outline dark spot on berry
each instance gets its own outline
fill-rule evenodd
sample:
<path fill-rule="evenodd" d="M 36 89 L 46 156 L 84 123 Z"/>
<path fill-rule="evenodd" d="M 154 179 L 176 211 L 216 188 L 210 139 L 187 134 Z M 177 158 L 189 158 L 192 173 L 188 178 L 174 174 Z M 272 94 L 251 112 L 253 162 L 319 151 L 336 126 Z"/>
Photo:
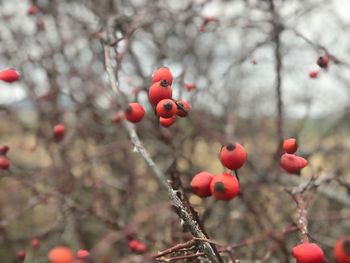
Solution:
<path fill-rule="evenodd" d="M 172 103 L 168 102 L 163 105 L 164 109 L 169 110 L 171 110 L 173 106 Z"/>
<path fill-rule="evenodd" d="M 345 240 L 343 244 L 343 249 L 346 254 L 346 255 L 350 255 L 350 240 Z"/>
<path fill-rule="evenodd" d="M 126 108 L 125 112 L 127 113 L 131 113 L 132 111 L 132 107 L 130 105 Z"/>
<path fill-rule="evenodd" d="M 164 87 L 168 87 L 169 85 L 168 81 L 166 80 L 161 80 L 160 83 L 161 86 Z"/>
<path fill-rule="evenodd" d="M 236 145 L 235 144 L 231 144 L 231 143 L 227 145 L 226 148 L 228 151 L 231 151 L 235 149 L 236 147 Z"/>
<path fill-rule="evenodd" d="M 214 191 L 220 193 L 225 193 L 225 186 L 223 182 L 216 182 L 214 185 Z"/>

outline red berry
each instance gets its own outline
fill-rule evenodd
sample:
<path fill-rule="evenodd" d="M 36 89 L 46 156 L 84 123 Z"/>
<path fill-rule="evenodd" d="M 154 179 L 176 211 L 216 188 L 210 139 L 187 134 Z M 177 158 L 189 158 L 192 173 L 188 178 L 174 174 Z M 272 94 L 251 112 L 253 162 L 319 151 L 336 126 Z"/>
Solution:
<path fill-rule="evenodd" d="M 185 83 L 185 89 L 186 87 L 187 91 L 191 91 L 196 89 L 196 84 L 194 83 Z"/>
<path fill-rule="evenodd" d="M 204 198 L 202 197 L 207 197 L 211 195 L 210 184 L 214 177 L 213 175 L 207 172 L 201 172 L 197 174 L 196 174 L 191 181 L 191 188 L 193 193 L 198 196 Z"/>
<path fill-rule="evenodd" d="M 309 72 L 309 77 L 314 79 L 318 77 L 319 72 L 315 70 Z"/>
<path fill-rule="evenodd" d="M 6 69 L 0 72 L 0 80 L 10 83 L 16 81 L 20 79 L 20 73 L 17 71 L 11 68 L 7 69 Z"/>
<path fill-rule="evenodd" d="M 329 63 L 329 56 L 327 55 L 322 55 L 324 56 L 320 56 L 317 61 L 318 66 L 322 68 L 327 68 Z"/>
<path fill-rule="evenodd" d="M 308 165 L 308 161 L 305 159 L 301 157 L 294 154 L 290 154 L 286 153 L 282 155 L 280 159 L 280 164 L 281 166 L 286 172 L 291 173 L 297 173 Z"/>
<path fill-rule="evenodd" d="M 210 188 L 211 190 L 211 194 L 218 200 L 230 200 L 239 194 L 239 190 L 240 186 L 239 182 L 235 176 L 228 173 L 221 173 L 223 174 L 216 175 L 211 182 Z"/>
<path fill-rule="evenodd" d="M 49 251 L 48 256 L 50 263 L 73 263 L 74 261 L 74 256 L 71 250 L 67 247 L 62 246 L 58 246 L 53 248 Z"/>
<path fill-rule="evenodd" d="M 10 164 L 9 159 L 4 156 L 0 156 L 0 169 L 7 170 L 9 168 Z"/>
<path fill-rule="evenodd" d="M 135 123 L 136 123 L 142 120 L 144 116 L 145 112 L 143 106 L 138 103 L 129 103 L 129 105 L 125 111 L 125 118 L 129 121 Z"/>
<path fill-rule="evenodd" d="M 287 153 L 292 154 L 296 152 L 298 148 L 298 146 L 297 142 L 295 138 L 290 138 L 285 140 L 284 140 L 283 144 L 283 148 Z"/>
<path fill-rule="evenodd" d="M 30 15 L 34 15 L 38 13 L 40 13 L 40 9 L 35 5 L 30 6 L 27 10 L 27 14 Z"/>
<path fill-rule="evenodd" d="M 175 115 L 175 114 L 177 110 L 177 106 L 173 100 L 169 99 L 164 99 L 157 104 L 156 108 L 156 112 L 159 117 L 168 118 L 170 118 Z"/>
<path fill-rule="evenodd" d="M 141 254 L 146 252 L 147 250 L 147 246 L 143 243 L 138 240 L 134 239 L 128 242 L 128 245 L 131 251 L 132 250 L 134 252 L 139 253 Z"/>
<path fill-rule="evenodd" d="M 39 239 L 35 238 L 34 238 L 30 240 L 30 244 L 33 249 L 37 249 L 40 248 L 41 243 Z"/>
<path fill-rule="evenodd" d="M 86 259 L 88 258 L 90 253 L 88 252 L 90 251 L 84 250 L 78 250 L 76 255 L 77 259 Z"/>
<path fill-rule="evenodd" d="M 5 146 L 0 146 L 0 155 L 6 155 L 10 148 L 8 146 L 4 145 Z"/>
<path fill-rule="evenodd" d="M 170 86 L 171 84 L 172 86 L 173 77 L 169 69 L 170 68 L 165 67 L 161 67 L 157 69 L 153 76 L 153 83 L 154 83 L 158 82 L 162 80 L 166 80 Z"/>
<path fill-rule="evenodd" d="M 222 148 L 220 152 L 220 159 L 223 165 L 229 169 L 234 170 L 241 168 L 244 164 L 247 158 L 247 154 L 246 151 L 242 145 L 238 143 L 234 143 L 236 144 L 229 144 L 223 147 Z"/>
<path fill-rule="evenodd" d="M 334 246 L 334 255 L 338 263 L 350 263 L 350 238 L 343 238 L 338 240 L 337 240 Z"/>
<path fill-rule="evenodd" d="M 116 124 L 121 123 L 119 122 L 123 119 L 124 115 L 121 113 L 119 112 L 117 113 L 113 116 L 112 121 L 115 125 Z"/>
<path fill-rule="evenodd" d="M 323 263 L 324 261 L 324 255 L 323 251 L 317 244 L 313 243 L 303 243 L 299 245 L 298 245 L 293 248 L 293 255 L 297 262 L 298 263 Z"/>
<path fill-rule="evenodd" d="M 165 99 L 171 99 L 172 95 L 172 89 L 167 80 L 162 80 L 160 81 L 155 83 L 150 87 L 149 92 L 149 100 L 152 105 L 155 106 L 162 100 Z"/>
<path fill-rule="evenodd" d="M 24 261 L 26 256 L 26 252 L 23 250 L 19 250 L 16 255 L 16 259 L 22 261 Z"/>
<path fill-rule="evenodd" d="M 160 117 L 159 122 L 160 120 L 160 124 L 164 127 L 169 127 L 176 121 L 176 117 L 172 116 L 173 117 L 167 118 Z"/>
<path fill-rule="evenodd" d="M 178 100 L 177 102 L 176 100 L 177 108 L 176 115 L 180 117 L 186 117 L 191 108 L 190 104 L 187 101 L 183 100 Z"/>
<path fill-rule="evenodd" d="M 65 133 L 65 126 L 62 124 L 59 124 L 55 125 L 53 129 L 54 137 L 56 139 L 62 139 L 64 137 Z"/>

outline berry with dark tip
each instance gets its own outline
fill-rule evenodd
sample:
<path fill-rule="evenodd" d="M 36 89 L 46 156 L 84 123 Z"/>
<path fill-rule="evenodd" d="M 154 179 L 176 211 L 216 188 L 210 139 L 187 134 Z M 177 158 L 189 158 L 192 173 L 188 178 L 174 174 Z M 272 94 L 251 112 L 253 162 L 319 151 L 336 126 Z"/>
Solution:
<path fill-rule="evenodd" d="M 156 112 L 159 117 L 168 118 L 170 118 L 175 115 L 175 114 L 177 110 L 177 106 L 174 101 L 173 101 L 170 99 L 164 99 L 157 104 L 156 108 Z"/>
<path fill-rule="evenodd" d="M 239 182 L 235 176 L 231 174 L 227 173 L 221 173 L 223 174 L 216 175 L 212 180 L 210 185 L 211 193 L 215 199 L 220 200 L 226 200 L 224 201 L 230 200 L 237 196 L 239 193 L 240 186 Z"/>
<path fill-rule="evenodd" d="M 246 151 L 242 145 L 238 143 L 234 143 L 236 144 L 229 144 L 223 147 L 222 148 L 220 152 L 220 160 L 225 167 L 232 170 L 236 170 L 242 167 L 246 161 L 247 159 L 247 155 Z"/>

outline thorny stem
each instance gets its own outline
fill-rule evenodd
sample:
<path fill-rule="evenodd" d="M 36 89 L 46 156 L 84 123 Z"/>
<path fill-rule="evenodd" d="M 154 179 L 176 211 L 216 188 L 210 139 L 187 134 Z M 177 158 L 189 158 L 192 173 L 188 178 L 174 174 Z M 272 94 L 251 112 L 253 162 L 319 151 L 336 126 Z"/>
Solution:
<path fill-rule="evenodd" d="M 147 150 L 145 149 L 136 132 L 133 125 L 123 119 L 122 124 L 128 133 L 131 141 L 135 148 L 135 151 L 143 158 L 147 165 L 151 170 L 154 176 L 158 181 L 161 186 L 167 191 L 169 198 L 179 217 L 181 218 L 192 234 L 195 237 L 206 239 L 205 234 L 201 231 L 200 227 L 191 214 L 185 207 L 179 198 L 176 193 L 171 187 L 167 181 L 165 176 L 150 156 Z M 110 83 L 112 89 L 115 94 L 119 104 L 125 108 L 127 101 L 123 100 L 125 97 L 124 93 L 121 92 L 118 86 L 118 82 L 115 74 L 113 68 L 110 58 L 111 47 L 104 45 L 105 64 L 107 73 L 109 77 Z M 202 241 L 198 241 L 199 247 L 208 258 L 211 262 L 218 263 L 222 263 L 223 261 L 219 254 L 213 249 L 213 245 L 208 242 L 200 240 Z"/>
<path fill-rule="evenodd" d="M 292 195 L 294 201 L 296 202 L 298 210 L 299 217 L 298 222 L 301 233 L 301 239 L 302 243 L 306 243 L 309 242 L 308 231 L 307 210 L 306 212 L 304 201 L 303 201 L 301 193 L 297 193 Z"/>

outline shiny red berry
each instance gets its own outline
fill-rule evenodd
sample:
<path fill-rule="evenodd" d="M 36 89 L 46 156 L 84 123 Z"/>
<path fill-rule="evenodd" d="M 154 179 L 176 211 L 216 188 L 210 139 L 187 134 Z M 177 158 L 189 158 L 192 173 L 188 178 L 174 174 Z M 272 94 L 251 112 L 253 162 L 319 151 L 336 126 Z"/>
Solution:
<path fill-rule="evenodd" d="M 211 186 L 211 181 L 213 180 L 214 176 L 211 174 L 207 172 L 201 172 L 197 174 L 192 178 L 190 185 L 193 193 L 198 196 L 204 198 L 202 197 L 207 197 L 211 195 L 210 184 Z"/>
<path fill-rule="evenodd" d="M 298 245 L 293 248 L 293 255 L 297 262 L 298 263 L 323 263 L 324 261 L 324 255 L 323 251 L 317 244 L 313 243 L 303 243 L 299 245 Z"/>
<path fill-rule="evenodd" d="M 280 159 L 280 164 L 281 166 L 286 172 L 291 173 L 297 173 L 308 165 L 308 161 L 302 157 L 292 154 L 290 154 L 286 153 L 282 155 Z"/>
<path fill-rule="evenodd" d="M 342 238 L 337 240 L 334 246 L 334 255 L 338 263 L 350 263 L 350 238 L 348 237 L 346 238 Z"/>
<path fill-rule="evenodd" d="M 191 109 L 191 108 L 190 104 L 186 101 L 181 99 L 181 100 L 176 101 L 177 107 L 176 115 L 180 117 L 185 117 L 189 114 L 188 113 Z"/>
<path fill-rule="evenodd" d="M 158 82 L 162 80 L 166 80 L 170 86 L 171 85 L 172 85 L 173 78 L 172 74 L 169 69 L 170 68 L 165 67 L 161 67 L 157 69 L 153 76 L 153 83 L 154 83 Z"/>
<path fill-rule="evenodd" d="M 169 99 L 164 99 L 157 104 L 156 108 L 156 112 L 159 117 L 168 118 L 170 118 L 174 116 L 177 110 L 177 106 L 173 100 Z"/>
<path fill-rule="evenodd" d="M 54 138 L 57 139 L 62 139 L 64 137 L 65 133 L 65 126 L 62 124 L 58 124 L 54 126 L 53 130 Z"/>
<path fill-rule="evenodd" d="M 49 251 L 48 256 L 50 263 L 73 263 L 74 261 L 74 256 L 72 252 L 68 247 L 62 246 L 58 246 L 53 248 Z"/>
<path fill-rule="evenodd" d="M 160 117 L 159 119 L 160 123 L 163 127 L 169 127 L 176 121 L 176 117 L 174 115 L 173 117 L 167 118 Z"/>
<path fill-rule="evenodd" d="M 167 80 L 161 80 L 161 81 L 154 83 L 150 88 L 148 93 L 149 97 L 149 100 L 152 105 L 155 106 L 162 100 L 165 99 L 171 99 L 172 95 L 172 89 Z"/>
<path fill-rule="evenodd" d="M 9 83 L 14 82 L 20 79 L 20 73 L 17 71 L 11 68 L 0 71 L 0 80 L 4 81 Z"/>
<path fill-rule="evenodd" d="M 240 186 L 239 182 L 235 176 L 231 174 L 227 173 L 223 173 L 218 175 L 217 175 L 212 179 L 210 187 L 211 191 L 211 193 L 215 199 L 220 200 L 230 200 L 238 195 Z"/>
<path fill-rule="evenodd" d="M 223 165 L 229 169 L 233 170 L 237 170 L 243 166 L 247 159 L 247 155 L 246 151 L 242 145 L 238 143 L 234 143 L 236 144 L 229 144 L 223 147 L 222 148 L 220 152 L 220 159 Z"/>
<path fill-rule="evenodd" d="M 138 103 L 129 103 L 129 105 L 125 111 L 125 118 L 129 121 L 135 123 L 136 123 L 142 120 L 145 114 L 145 110 L 144 110 L 143 106 Z"/>
<path fill-rule="evenodd" d="M 0 156 L 0 169 L 7 170 L 8 170 L 10 166 L 10 162 L 9 162 L 8 158 L 7 158 L 4 156 Z"/>
<path fill-rule="evenodd" d="M 317 63 L 319 67 L 323 68 L 327 68 L 329 64 L 329 60 L 330 60 L 328 55 L 322 55 L 324 56 L 320 56 L 317 60 Z"/>
<path fill-rule="evenodd" d="M 297 140 L 294 138 L 291 138 L 284 140 L 283 144 L 283 148 L 286 153 L 292 154 L 296 152 L 298 148 Z"/>

